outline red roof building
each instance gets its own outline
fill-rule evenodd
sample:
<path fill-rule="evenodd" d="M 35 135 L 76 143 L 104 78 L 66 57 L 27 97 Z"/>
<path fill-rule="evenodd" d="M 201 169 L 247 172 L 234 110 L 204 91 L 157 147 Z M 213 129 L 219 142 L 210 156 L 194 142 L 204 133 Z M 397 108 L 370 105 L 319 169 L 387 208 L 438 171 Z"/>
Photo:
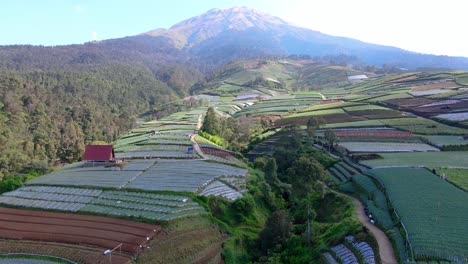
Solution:
<path fill-rule="evenodd" d="M 112 145 L 87 145 L 83 156 L 83 160 L 86 161 L 110 161 L 114 160 L 115 156 L 114 152 L 113 147 Z"/>

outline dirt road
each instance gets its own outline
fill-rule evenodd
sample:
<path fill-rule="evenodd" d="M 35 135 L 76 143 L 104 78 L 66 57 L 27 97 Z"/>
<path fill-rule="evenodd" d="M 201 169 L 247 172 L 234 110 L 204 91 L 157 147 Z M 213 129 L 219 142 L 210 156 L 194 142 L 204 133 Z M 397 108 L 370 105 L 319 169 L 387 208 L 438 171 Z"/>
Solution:
<path fill-rule="evenodd" d="M 374 236 L 377 241 L 379 248 L 379 252 L 382 264 L 397 264 L 398 262 L 395 255 L 392 245 L 386 234 L 374 225 L 370 223 L 367 215 L 365 214 L 363 205 L 359 200 L 351 196 L 331 190 L 340 195 L 346 196 L 353 200 L 353 201 L 356 206 L 357 216 L 359 220 Z"/>
<path fill-rule="evenodd" d="M 205 160 L 209 159 L 209 157 L 203 153 L 203 152 L 196 141 L 195 140 L 196 133 L 194 133 L 190 135 L 190 138 L 193 145 L 194 149 L 198 154 L 198 155 L 202 157 L 203 160 Z M 201 129 L 202 125 L 203 115 L 200 115 L 198 119 L 197 126 L 197 131 Z"/>

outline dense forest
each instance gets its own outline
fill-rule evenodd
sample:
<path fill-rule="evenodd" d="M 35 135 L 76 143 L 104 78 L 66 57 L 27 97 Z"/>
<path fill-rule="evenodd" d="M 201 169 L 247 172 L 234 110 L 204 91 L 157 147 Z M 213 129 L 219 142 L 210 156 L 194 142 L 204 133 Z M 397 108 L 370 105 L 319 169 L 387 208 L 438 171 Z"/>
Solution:
<path fill-rule="evenodd" d="M 173 83 L 171 87 L 165 82 L 171 83 L 171 75 L 178 72 L 169 67 L 166 82 L 160 81 L 147 67 L 114 63 L 101 66 L 96 66 L 85 69 L 43 71 L 39 70 L 21 71 L 6 70 L 0 71 L 0 122 L 4 125 L 0 126 L 0 176 L 22 173 L 26 173 L 33 163 L 52 164 L 80 160 L 85 144 L 95 141 L 111 142 L 129 129 L 134 123 L 133 118 L 138 114 L 151 110 L 155 105 L 167 103 L 185 92 L 179 89 L 173 89 L 178 85 Z"/>

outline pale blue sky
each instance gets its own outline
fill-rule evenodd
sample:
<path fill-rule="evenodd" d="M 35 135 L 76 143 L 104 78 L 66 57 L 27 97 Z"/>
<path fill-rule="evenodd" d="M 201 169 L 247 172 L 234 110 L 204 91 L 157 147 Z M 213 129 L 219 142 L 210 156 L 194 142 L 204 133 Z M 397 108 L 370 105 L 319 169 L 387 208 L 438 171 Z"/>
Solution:
<path fill-rule="evenodd" d="M 334 35 L 352 37 L 368 42 L 394 46 L 417 52 L 446 55 L 468 56 L 468 39 L 466 33 L 468 1 L 461 0 L 325 0 L 155 0 L 6 0 L 0 3 L 0 45 L 11 44 L 57 45 L 81 43 L 96 39 L 99 40 L 134 35 L 158 28 L 167 28 L 180 21 L 203 13 L 210 9 L 235 6 L 245 6 L 258 9 L 284 19 L 294 24 Z"/>

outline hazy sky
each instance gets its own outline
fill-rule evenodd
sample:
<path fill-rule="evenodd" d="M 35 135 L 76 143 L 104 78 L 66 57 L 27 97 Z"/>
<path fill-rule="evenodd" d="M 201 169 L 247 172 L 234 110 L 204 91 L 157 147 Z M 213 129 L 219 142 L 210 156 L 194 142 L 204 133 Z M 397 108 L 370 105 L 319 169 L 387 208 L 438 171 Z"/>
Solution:
<path fill-rule="evenodd" d="M 468 22 L 468 0 L 323 0 L 319 1 L 315 0 L 11 0 L 1 1 L 0 18 L 0 44 L 21 44 L 52 45 L 71 44 L 134 35 L 157 28 L 167 28 L 180 21 L 203 13 L 210 9 L 235 6 L 245 6 L 258 9 L 279 17 L 294 24 L 333 35 L 350 37 L 373 43 L 394 46 L 417 52 L 468 57 L 468 36 L 466 26 Z"/>

